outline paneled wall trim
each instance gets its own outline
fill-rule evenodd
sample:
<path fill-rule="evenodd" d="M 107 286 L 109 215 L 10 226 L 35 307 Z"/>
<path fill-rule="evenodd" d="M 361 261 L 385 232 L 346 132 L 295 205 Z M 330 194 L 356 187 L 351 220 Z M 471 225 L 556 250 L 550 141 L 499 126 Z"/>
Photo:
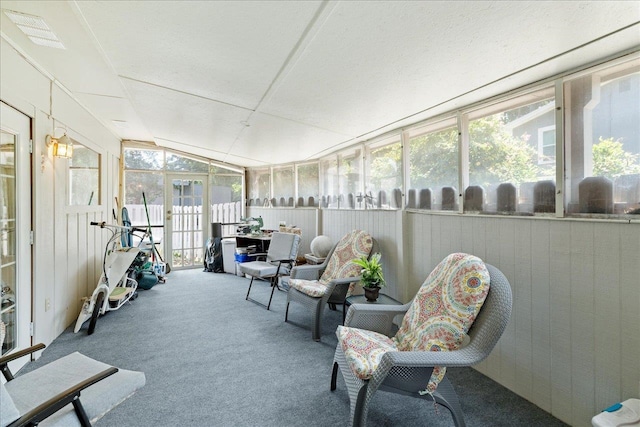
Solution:
<path fill-rule="evenodd" d="M 640 396 L 640 290 L 640 224 L 543 219 L 503 218 L 409 214 L 404 235 L 413 236 L 410 244 L 411 264 L 409 281 L 412 293 L 433 266 L 449 253 L 457 251 L 472 253 L 502 270 L 511 283 L 514 294 L 514 308 L 511 321 L 497 348 L 478 370 L 571 425 L 589 426 L 591 417 L 611 404 L 628 398 Z"/>

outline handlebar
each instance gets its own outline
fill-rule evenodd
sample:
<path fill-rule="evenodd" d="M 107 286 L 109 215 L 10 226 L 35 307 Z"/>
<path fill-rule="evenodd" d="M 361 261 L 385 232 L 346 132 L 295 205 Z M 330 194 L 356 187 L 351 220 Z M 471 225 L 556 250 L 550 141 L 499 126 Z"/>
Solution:
<path fill-rule="evenodd" d="M 91 221 L 90 224 L 92 226 L 98 226 L 101 228 L 110 228 L 118 230 L 129 231 L 147 232 L 147 228 L 142 228 L 130 226 L 123 226 L 112 224 L 108 224 L 104 221 L 100 222 Z"/>

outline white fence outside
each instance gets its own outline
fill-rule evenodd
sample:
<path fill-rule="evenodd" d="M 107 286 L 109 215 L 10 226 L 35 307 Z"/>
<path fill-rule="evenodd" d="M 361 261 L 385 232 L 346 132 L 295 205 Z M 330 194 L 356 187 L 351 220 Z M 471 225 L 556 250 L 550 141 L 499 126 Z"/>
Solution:
<path fill-rule="evenodd" d="M 209 236 L 211 231 L 209 223 L 213 222 L 228 223 L 240 222 L 242 215 L 242 207 L 241 202 L 215 204 L 210 206 L 208 223 L 203 223 L 202 206 L 175 206 L 171 207 L 172 217 L 172 233 L 170 250 L 172 254 L 172 267 L 178 267 L 194 265 L 201 265 L 203 261 L 203 248 L 204 236 Z M 164 236 L 165 214 L 164 205 L 148 205 L 149 221 L 147 217 L 144 205 L 126 205 L 131 222 L 135 226 L 147 226 L 151 222 L 154 242 L 161 242 Z M 162 244 L 158 249 L 162 252 Z"/>

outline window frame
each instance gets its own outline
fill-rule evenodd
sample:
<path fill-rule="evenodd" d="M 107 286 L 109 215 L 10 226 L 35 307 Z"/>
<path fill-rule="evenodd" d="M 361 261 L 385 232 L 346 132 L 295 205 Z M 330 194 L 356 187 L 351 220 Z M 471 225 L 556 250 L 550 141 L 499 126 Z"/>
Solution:
<path fill-rule="evenodd" d="M 547 164 L 556 163 L 556 158 L 555 154 L 556 150 L 556 126 L 554 125 L 538 128 L 538 164 Z M 544 153 L 545 144 L 544 146 L 544 136 L 546 132 L 550 132 L 554 137 L 553 150 L 554 153 L 551 160 L 543 160 L 546 156 Z"/>
<path fill-rule="evenodd" d="M 364 174 L 363 185 L 365 197 L 371 197 L 374 202 L 371 208 L 368 207 L 370 203 L 365 203 L 365 209 L 402 210 L 404 206 L 404 164 L 405 162 L 403 158 L 404 150 L 402 131 L 395 131 L 374 139 L 364 145 Z M 375 189 L 375 195 L 368 186 L 373 185 L 372 156 L 374 152 L 393 146 L 398 144 L 401 154 L 397 177 L 399 176 L 401 181 L 400 188 L 401 199 L 397 207 L 392 207 L 392 202 L 393 192 L 397 187 L 392 188 L 389 192 L 384 188 Z M 378 200 L 378 193 L 383 190 L 386 192 L 387 202 L 382 207 L 382 202 Z"/>

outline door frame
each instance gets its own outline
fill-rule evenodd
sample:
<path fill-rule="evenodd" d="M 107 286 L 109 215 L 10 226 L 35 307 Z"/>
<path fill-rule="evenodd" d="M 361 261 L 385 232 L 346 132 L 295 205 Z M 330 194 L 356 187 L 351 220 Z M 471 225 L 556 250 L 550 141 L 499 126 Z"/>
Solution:
<path fill-rule="evenodd" d="M 210 214 L 209 209 L 209 174 L 205 173 L 165 172 L 165 206 L 164 245 L 165 261 L 170 263 L 172 269 L 202 268 L 202 264 L 194 263 L 188 266 L 174 266 L 173 259 L 173 188 L 173 180 L 179 180 L 202 181 L 203 185 L 202 204 L 202 220 L 201 224 L 202 240 L 200 247 L 204 253 L 204 247 L 209 233 L 208 228 Z"/>
<path fill-rule="evenodd" d="M 0 126 L 2 130 L 17 136 L 15 155 L 15 170 L 16 238 L 16 335 L 17 345 L 9 353 L 26 348 L 32 345 L 33 335 L 33 248 L 32 241 L 33 219 L 33 190 L 32 149 L 33 119 L 19 110 L 4 102 L 0 102 L 0 109 L 2 110 Z M 9 368 L 14 372 L 26 364 L 31 358 L 23 357 L 11 363 Z"/>

